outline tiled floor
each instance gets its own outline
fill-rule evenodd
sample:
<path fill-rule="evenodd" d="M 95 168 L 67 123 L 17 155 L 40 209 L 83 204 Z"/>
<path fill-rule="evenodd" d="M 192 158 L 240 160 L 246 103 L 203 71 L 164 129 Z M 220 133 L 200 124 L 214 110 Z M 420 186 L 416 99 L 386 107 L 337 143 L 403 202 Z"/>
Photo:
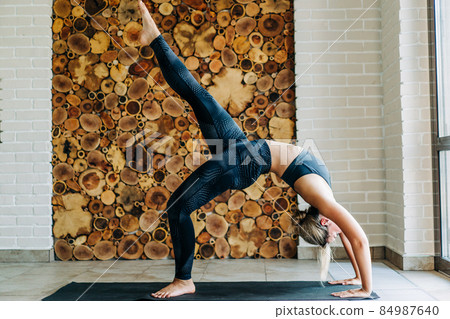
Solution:
<path fill-rule="evenodd" d="M 101 261 L 37 263 L 0 263 L 0 300 L 40 300 L 70 282 L 120 282 L 167 282 L 172 280 L 174 268 L 174 260 L 153 261 L 147 260 L 128 261 L 124 260 Z M 288 259 L 263 260 L 248 259 L 238 260 L 231 259 L 227 260 L 195 260 L 193 274 L 194 281 L 284 281 L 292 280 L 300 281 L 318 280 L 318 270 L 316 261 Z M 386 261 L 373 262 L 373 290 L 384 300 L 400 300 L 415 301 L 450 300 L 450 278 L 435 271 L 402 271 Z M 348 278 L 353 275 L 351 264 L 345 261 L 338 261 L 331 264 L 328 279 L 339 279 Z"/>

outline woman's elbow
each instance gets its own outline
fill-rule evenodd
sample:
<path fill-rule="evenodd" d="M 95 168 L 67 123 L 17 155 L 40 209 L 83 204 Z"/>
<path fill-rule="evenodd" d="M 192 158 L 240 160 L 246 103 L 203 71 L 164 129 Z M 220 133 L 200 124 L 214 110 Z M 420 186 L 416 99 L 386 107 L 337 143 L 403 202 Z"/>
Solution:
<path fill-rule="evenodd" d="M 350 241 L 353 248 L 354 249 L 361 249 L 368 248 L 369 246 L 369 242 L 367 237 L 364 233 L 359 236 L 357 236 L 351 240 Z"/>

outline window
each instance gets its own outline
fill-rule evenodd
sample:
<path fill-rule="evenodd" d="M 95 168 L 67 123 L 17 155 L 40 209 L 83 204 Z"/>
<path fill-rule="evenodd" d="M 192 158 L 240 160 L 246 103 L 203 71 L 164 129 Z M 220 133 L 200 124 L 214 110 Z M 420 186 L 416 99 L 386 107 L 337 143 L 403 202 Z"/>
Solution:
<path fill-rule="evenodd" d="M 449 215 L 450 193 L 450 151 L 441 151 L 439 155 L 440 169 L 440 180 L 441 190 L 440 194 L 441 210 L 441 243 L 442 249 L 441 254 L 444 259 L 450 260 L 450 247 L 449 238 L 450 230 Z"/>
<path fill-rule="evenodd" d="M 446 0 L 435 0 L 435 27 L 436 41 L 435 45 L 436 53 L 436 79 L 437 101 L 437 118 L 438 122 L 437 135 L 437 144 L 436 148 L 438 152 L 439 168 L 440 200 L 440 222 L 441 258 L 450 262 L 450 1 Z"/>

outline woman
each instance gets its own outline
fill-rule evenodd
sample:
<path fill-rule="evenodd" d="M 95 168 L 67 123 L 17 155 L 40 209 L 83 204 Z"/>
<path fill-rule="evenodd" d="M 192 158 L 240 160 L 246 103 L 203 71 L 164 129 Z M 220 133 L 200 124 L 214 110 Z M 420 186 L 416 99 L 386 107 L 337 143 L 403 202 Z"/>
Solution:
<path fill-rule="evenodd" d="M 322 273 L 326 275 L 329 261 L 329 245 L 339 233 L 350 257 L 356 274 L 355 278 L 342 281 L 330 282 L 334 284 L 362 284 L 362 288 L 333 293 L 332 295 L 340 297 L 369 297 L 372 289 L 371 262 L 368 241 L 361 227 L 346 209 L 336 202 L 331 191 L 329 175 L 325 165 L 306 150 L 294 145 L 266 140 L 249 141 L 231 117 L 195 79 L 165 41 L 144 4 L 139 0 L 139 6 L 142 14 L 143 28 L 140 35 L 141 45 L 150 45 L 154 51 L 164 77 L 168 84 L 191 105 L 204 137 L 208 140 L 223 140 L 223 149 L 195 170 L 174 192 L 167 203 L 167 210 L 175 257 L 176 273 L 172 283 L 152 295 L 157 298 L 167 298 L 195 292 L 195 286 L 191 277 L 195 243 L 194 229 L 190 217 L 191 212 L 199 208 L 228 189 L 243 189 L 254 183 L 260 174 L 273 172 L 287 182 L 311 207 L 300 225 L 300 234 L 308 243 L 320 245 L 324 254 Z M 282 161 L 281 150 L 287 151 L 287 164 Z"/>

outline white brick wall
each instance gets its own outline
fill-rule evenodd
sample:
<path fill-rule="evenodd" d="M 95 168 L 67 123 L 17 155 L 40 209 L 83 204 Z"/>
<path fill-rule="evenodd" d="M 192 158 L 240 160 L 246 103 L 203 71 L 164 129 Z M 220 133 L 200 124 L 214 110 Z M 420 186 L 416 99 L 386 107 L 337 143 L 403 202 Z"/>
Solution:
<path fill-rule="evenodd" d="M 0 0 L 0 89 L 1 128 L 4 132 L 0 136 L 3 143 L 0 146 L 0 249 L 48 250 L 52 248 L 52 221 L 51 198 L 52 191 L 51 164 L 51 76 L 51 49 L 52 41 L 51 24 L 52 0 Z"/>
<path fill-rule="evenodd" d="M 349 210 L 362 226 L 368 235 L 371 246 L 385 246 L 385 181 L 383 135 L 383 114 L 381 71 L 381 14 L 379 2 L 358 0 L 319 0 L 311 1 L 301 0 L 294 2 L 296 29 L 295 37 L 297 86 L 296 90 L 297 102 L 298 138 L 301 144 L 304 139 L 313 139 L 330 171 L 336 200 Z"/>
<path fill-rule="evenodd" d="M 433 256 L 433 210 L 431 156 L 431 137 L 428 65 L 427 1 L 377 0 L 325 0 L 311 1 L 301 0 L 294 2 L 296 22 L 296 63 L 298 136 L 299 140 L 310 138 L 314 140 L 331 172 L 333 186 L 337 200 L 343 204 L 361 224 L 368 235 L 371 246 L 385 246 L 403 257 Z"/>
<path fill-rule="evenodd" d="M 387 207 L 387 247 L 402 256 L 434 256 L 432 178 L 431 159 L 432 155 L 431 142 L 431 126 L 428 57 L 427 0 L 405 1 L 382 0 L 383 62 L 383 72 L 385 119 L 386 181 Z"/>
<path fill-rule="evenodd" d="M 347 208 L 362 225 L 369 237 L 371 246 L 386 246 L 402 256 L 433 255 L 432 234 L 431 160 L 427 65 L 426 0 L 409 1 L 391 0 L 294 0 L 296 29 L 295 40 L 296 56 L 298 137 L 301 143 L 307 139 L 313 139 L 330 169 L 337 200 Z M 0 152 L 0 249 L 52 249 L 51 176 L 51 6 L 52 0 L 0 0 L 0 102 L 2 125 Z"/>
<path fill-rule="evenodd" d="M 400 68 L 399 55 L 399 40 L 400 26 L 399 13 L 400 5 L 398 1 L 382 1 L 382 63 L 383 67 L 384 109 L 385 143 L 386 195 L 387 246 L 397 252 L 401 252 L 401 246 L 404 239 L 403 232 L 404 225 L 403 220 L 398 217 L 403 215 L 403 203 L 404 199 L 402 177 L 402 140 L 401 120 L 400 77 L 399 72 Z"/>

